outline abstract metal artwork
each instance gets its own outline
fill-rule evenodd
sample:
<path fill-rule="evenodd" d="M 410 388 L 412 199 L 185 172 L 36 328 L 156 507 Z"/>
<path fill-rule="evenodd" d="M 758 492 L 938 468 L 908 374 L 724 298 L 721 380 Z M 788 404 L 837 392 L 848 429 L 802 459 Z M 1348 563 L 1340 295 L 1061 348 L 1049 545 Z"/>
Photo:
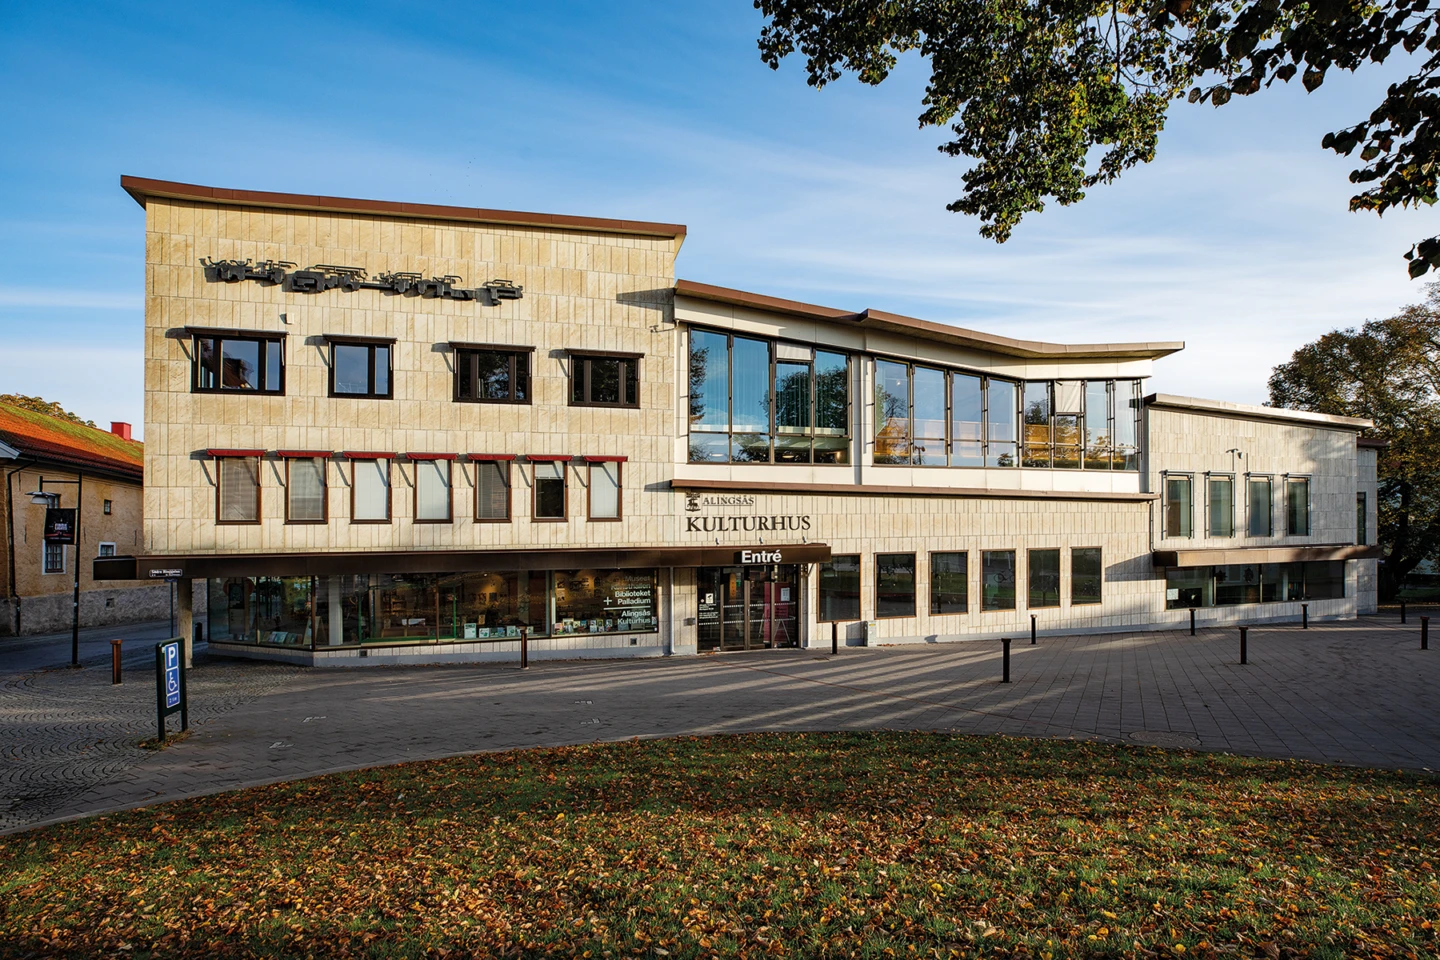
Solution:
<path fill-rule="evenodd" d="M 232 283 L 253 280 L 297 293 L 317 293 L 337 288 L 347 293 L 365 289 L 376 290 L 398 295 L 480 302 L 483 306 L 497 306 L 501 300 L 517 300 L 523 297 L 523 287 L 503 279 L 493 279 L 475 288 L 457 286 L 464 281 L 458 276 L 427 277 L 413 272 L 380 273 L 371 279 L 363 268 L 343 265 L 317 264 L 303 270 L 293 269 L 297 265 L 287 261 L 218 260 L 204 258 L 200 261 L 207 281 Z"/>

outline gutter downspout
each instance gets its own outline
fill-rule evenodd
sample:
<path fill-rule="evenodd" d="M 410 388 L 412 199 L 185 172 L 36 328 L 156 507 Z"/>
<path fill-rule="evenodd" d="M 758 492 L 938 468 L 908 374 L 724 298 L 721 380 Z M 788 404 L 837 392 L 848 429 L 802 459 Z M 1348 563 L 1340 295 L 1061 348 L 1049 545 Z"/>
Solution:
<path fill-rule="evenodd" d="M 14 617 L 11 627 L 13 633 L 19 634 L 19 609 L 16 579 L 17 574 L 16 569 L 13 521 L 14 517 L 14 500 L 12 488 L 12 479 L 16 474 L 36 465 L 40 462 L 32 457 L 29 463 L 16 467 L 8 472 L 5 479 L 7 534 L 8 586 Z"/>

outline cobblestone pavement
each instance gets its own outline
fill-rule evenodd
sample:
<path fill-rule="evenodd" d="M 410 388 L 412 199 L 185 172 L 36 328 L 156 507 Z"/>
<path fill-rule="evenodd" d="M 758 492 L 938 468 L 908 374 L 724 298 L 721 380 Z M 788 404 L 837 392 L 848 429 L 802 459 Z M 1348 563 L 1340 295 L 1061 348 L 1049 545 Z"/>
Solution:
<path fill-rule="evenodd" d="M 1392 615 L 1340 623 L 1250 628 L 1249 665 L 1240 666 L 1235 629 L 1203 630 L 1195 639 L 1177 631 L 1015 641 L 1011 685 L 1000 684 L 1000 644 L 994 641 L 876 649 L 814 650 L 642 660 L 542 662 L 525 671 L 499 664 L 311 670 L 245 662 L 201 661 L 190 675 L 194 736 L 157 753 L 132 747 L 153 725 L 153 688 L 142 682 L 112 689 L 96 669 L 35 675 L 0 686 L 1 790 L 21 799 L 4 815 L 9 828 L 322 773 L 472 752 L 645 737 L 769 730 L 911 729 L 1093 739 L 1395 768 L 1440 770 L 1440 713 L 1434 710 L 1440 647 L 1422 653 L 1414 616 L 1404 627 Z"/>

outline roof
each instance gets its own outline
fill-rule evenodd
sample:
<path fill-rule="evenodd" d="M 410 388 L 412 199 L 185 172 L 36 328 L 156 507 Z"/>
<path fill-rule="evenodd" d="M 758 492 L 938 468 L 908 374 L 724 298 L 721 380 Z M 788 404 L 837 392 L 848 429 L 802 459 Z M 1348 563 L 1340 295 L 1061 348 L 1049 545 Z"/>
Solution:
<path fill-rule="evenodd" d="M 0 403 L 0 443 L 15 448 L 21 458 L 31 458 L 71 468 L 101 471 L 139 483 L 143 481 L 143 443 L 126 440 L 112 433 L 6 403 Z"/>
<path fill-rule="evenodd" d="M 1019 358 L 1043 360 L 1078 359 L 1154 359 L 1184 350 L 1184 342 L 1157 342 L 1090 344 L 1061 344 L 1017 339 L 913 318 L 869 308 L 855 312 L 679 279 L 674 287 L 677 295 L 775 313 L 866 328 Z"/>
<path fill-rule="evenodd" d="M 685 225 L 428 204 L 372 200 L 221 188 L 128 176 L 121 176 L 121 185 L 143 208 L 151 197 L 227 205 L 287 209 L 520 226 L 672 238 L 682 238 L 687 234 Z"/>
<path fill-rule="evenodd" d="M 1269 546 L 1157 550 L 1152 553 L 1152 562 L 1158 567 L 1186 567 L 1220 565 L 1238 565 L 1360 559 L 1377 559 L 1381 557 L 1381 547 L 1373 545 L 1336 544 Z"/>
<path fill-rule="evenodd" d="M 1286 423 L 1297 423 L 1360 430 L 1372 428 L 1375 424 L 1369 419 L 1324 414 L 1276 407 L 1251 405 L 1162 394 L 1157 393 L 1146 397 L 1144 402 L 1148 406 L 1217 414 L 1226 416 Z"/>

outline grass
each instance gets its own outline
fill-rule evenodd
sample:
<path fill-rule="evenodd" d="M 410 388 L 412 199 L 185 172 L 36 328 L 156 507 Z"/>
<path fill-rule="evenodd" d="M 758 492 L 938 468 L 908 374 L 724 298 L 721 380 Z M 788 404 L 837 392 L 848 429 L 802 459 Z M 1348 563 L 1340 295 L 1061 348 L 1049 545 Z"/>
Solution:
<path fill-rule="evenodd" d="M 343 957 L 558 955 L 585 957 L 1034 957 L 1432 957 L 1440 950 L 1433 925 L 1440 912 L 1440 824 L 1435 781 L 1418 775 L 1072 742 L 881 732 L 656 740 L 484 755 L 338 775 L 187 801 L 0 838 L 0 956 Z"/>

